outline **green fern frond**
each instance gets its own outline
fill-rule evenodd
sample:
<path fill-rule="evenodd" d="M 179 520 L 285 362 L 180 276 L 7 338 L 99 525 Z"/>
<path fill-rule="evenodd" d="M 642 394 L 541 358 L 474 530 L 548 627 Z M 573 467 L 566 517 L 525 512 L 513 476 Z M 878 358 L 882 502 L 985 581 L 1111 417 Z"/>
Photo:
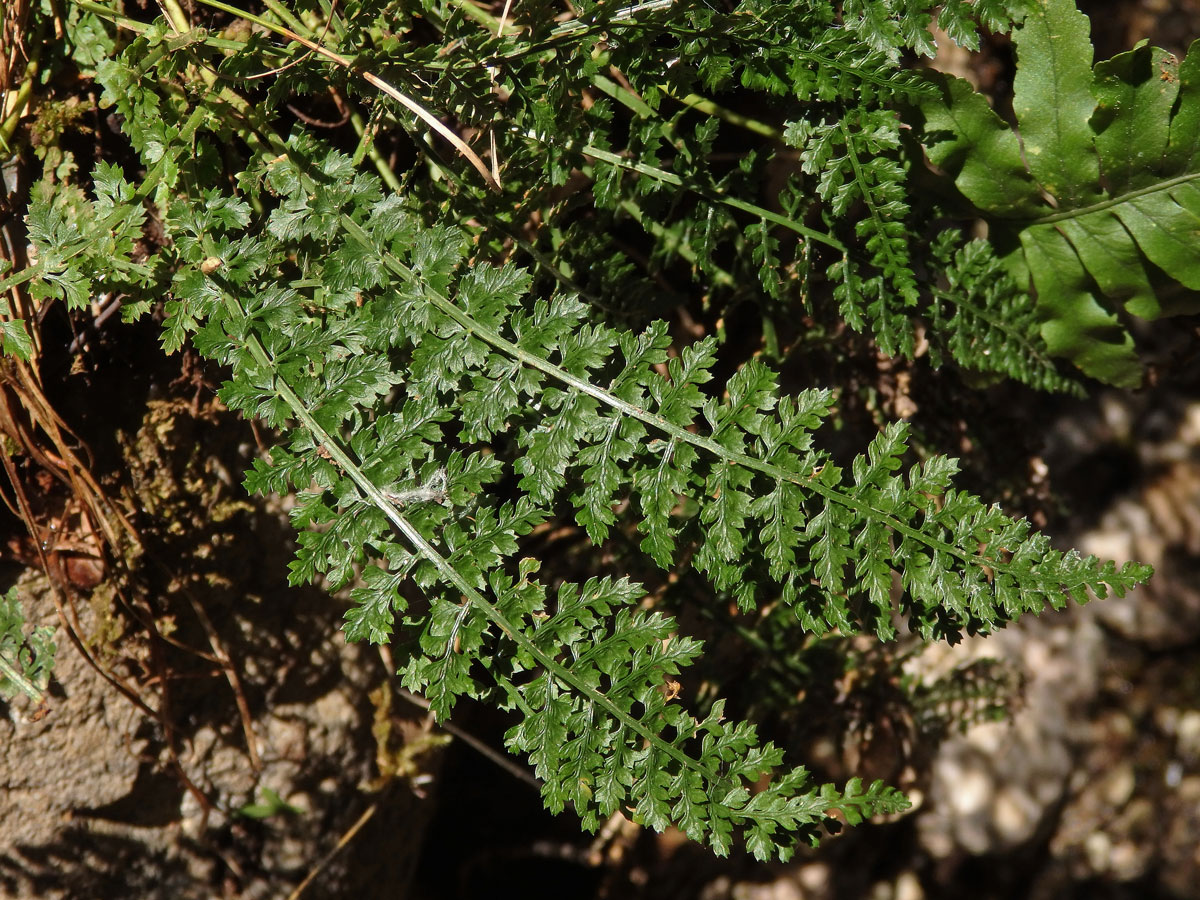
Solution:
<path fill-rule="evenodd" d="M 1015 378 L 1039 390 L 1082 394 L 1079 383 L 1060 373 L 1040 336 L 1041 318 L 1034 298 L 1019 287 L 990 243 L 976 239 L 961 247 L 954 232 L 945 231 L 932 243 L 931 256 L 946 284 L 944 289 L 935 289 L 929 311 L 931 330 L 936 337 L 930 341 L 929 350 L 933 366 L 940 366 L 945 352 L 977 372 Z"/>
<path fill-rule="evenodd" d="M 8 700 L 18 693 L 23 693 L 35 703 L 42 702 L 54 666 L 56 646 L 52 640 L 54 629 L 47 626 L 39 626 L 25 633 L 25 616 L 15 586 L 0 598 L 0 697 Z"/>
<path fill-rule="evenodd" d="M 652 828 L 675 822 L 723 853 L 735 828 L 759 854 L 790 853 L 784 833 L 813 825 L 846 799 L 812 793 L 803 774 L 782 776 L 775 787 L 751 797 L 747 787 L 781 759 L 773 747 L 754 750 L 754 733 L 711 717 L 698 723 L 657 690 L 699 651 L 668 618 L 635 611 L 642 590 L 625 581 L 562 588 L 551 605 L 525 562 L 517 579 L 505 573 L 526 535 L 568 498 L 593 540 L 602 540 L 623 517 L 643 533 L 642 548 L 663 567 L 673 567 L 685 546 L 697 569 L 746 608 L 778 595 L 811 630 L 872 628 L 886 638 L 898 613 L 927 638 L 992 628 L 1022 613 L 1131 587 L 1148 573 L 1054 551 L 1027 526 L 950 487 L 954 464 L 936 459 L 899 476 L 907 429 L 892 425 L 845 473 L 813 444 L 813 431 L 830 411 L 827 391 L 782 398 L 768 367 L 752 360 L 729 380 L 720 399 L 707 392 L 716 345 L 707 338 L 670 357 L 664 325 L 637 335 L 586 322 L 586 307 L 567 295 L 530 303 L 528 277 L 514 268 L 461 267 L 461 241 L 453 230 L 422 231 L 349 171 L 330 152 L 318 167 L 276 160 L 279 207 L 290 211 L 286 243 L 269 230 L 271 269 L 302 258 L 294 285 L 321 285 L 328 266 L 353 245 L 371 279 L 352 286 L 362 304 L 321 304 L 265 272 L 234 287 L 217 269 L 203 276 L 209 287 L 178 298 L 184 318 L 208 316 L 195 345 L 235 368 L 222 396 L 229 405 L 279 424 L 299 419 L 288 448 L 248 478 L 249 487 L 301 489 L 292 520 L 304 531 L 291 577 L 298 582 L 322 573 L 335 588 L 365 571 L 346 622 L 349 634 L 384 641 L 401 614 L 405 630 L 419 635 L 403 668 L 406 685 L 426 693 L 439 715 L 448 715 L 457 697 L 498 691 L 524 718 L 509 737 L 512 747 L 532 754 L 553 809 L 569 802 L 592 824 L 625 802 Z M 441 471 L 446 502 L 402 503 L 396 485 L 424 485 Z M 410 609 L 397 589 L 406 574 L 429 593 L 427 610 Z M 520 479 L 516 503 L 491 497 L 491 486 L 508 470 Z M 195 219 L 182 216 L 167 222 L 184 248 Z M 890 590 L 893 570 L 899 572 L 906 594 L 894 610 Z M 871 794 L 865 809 L 895 808 L 893 794 Z M 471 675 L 477 663 L 494 675 L 491 688 Z M 753 762 L 729 771 L 734 749 Z M 604 774 L 616 764 L 624 783 Z M 683 497 L 696 511 L 680 514 Z"/>

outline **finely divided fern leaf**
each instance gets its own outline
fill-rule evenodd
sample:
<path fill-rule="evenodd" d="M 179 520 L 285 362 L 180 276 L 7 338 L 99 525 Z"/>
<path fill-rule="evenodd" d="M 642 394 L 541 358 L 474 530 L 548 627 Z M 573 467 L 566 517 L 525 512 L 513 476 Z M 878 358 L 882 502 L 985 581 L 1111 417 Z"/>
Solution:
<path fill-rule="evenodd" d="M 234 286 L 219 268 L 176 279 L 175 315 L 200 324 L 196 346 L 233 366 L 234 378 L 221 392 L 229 406 L 297 427 L 270 464 L 258 463 L 247 484 L 257 489 L 300 489 L 292 520 L 303 530 L 292 576 L 297 582 L 323 574 L 334 588 L 356 579 L 346 629 L 351 636 L 386 641 L 402 617 L 404 682 L 447 716 L 460 696 L 492 696 L 521 714 L 508 743 L 534 760 L 552 809 L 570 803 L 590 826 L 623 806 L 652 828 L 675 823 L 722 853 L 737 832 L 757 855 L 789 855 L 797 832 L 809 832 L 835 807 L 848 817 L 900 807 L 900 796 L 874 787 L 859 799 L 812 786 L 802 769 L 782 774 L 756 794 L 749 789 L 783 757 L 745 725 L 723 721 L 719 707 L 695 720 L 661 688 L 700 652 L 670 618 L 640 609 L 642 590 L 627 580 L 560 586 L 552 602 L 527 561 L 510 574 L 523 537 L 552 516 L 561 498 L 572 502 L 591 539 L 601 541 L 622 521 L 641 531 L 644 550 L 663 567 L 675 567 L 683 556 L 744 608 L 779 597 L 811 631 L 870 629 L 890 637 L 897 614 L 929 639 L 993 628 L 1024 612 L 1131 587 L 1148 573 L 1052 550 L 1026 525 L 949 486 L 953 464 L 934 461 L 900 474 L 907 428 L 893 424 L 844 472 L 812 440 L 833 399 L 822 390 L 781 397 L 772 371 L 752 360 L 713 395 L 714 343 L 704 339 L 671 356 L 661 322 L 638 334 L 585 322 L 586 308 L 569 296 L 529 300 L 530 279 L 512 267 L 463 266 L 457 232 L 418 229 L 335 160 L 303 167 L 278 149 L 279 208 L 295 209 L 303 255 L 270 231 L 259 236 L 267 266 Z M 334 260 L 350 253 L 366 261 L 354 304 L 320 303 L 307 296 Z M 426 485 L 438 472 L 445 487 L 421 502 L 405 503 L 403 485 Z M 490 488 L 507 471 L 519 477 L 520 496 L 501 501 Z M 426 592 L 427 602 L 413 608 L 397 588 L 406 574 Z M 183 246 L 197 223 L 182 211 L 166 222 Z M 300 261 L 304 269 L 288 288 L 275 273 Z M 895 609 L 890 587 L 894 571 L 906 589 Z"/>
<path fill-rule="evenodd" d="M 23 693 L 36 703 L 42 702 L 53 669 L 56 647 L 52 639 L 54 628 L 40 625 L 26 634 L 24 612 L 15 587 L 0 597 L 0 697 L 9 700 L 18 692 Z"/>
<path fill-rule="evenodd" d="M 1080 383 L 1060 373 L 1040 333 L 1040 321 L 1035 297 L 1019 286 L 989 242 L 977 238 L 960 247 L 956 234 L 946 230 L 933 240 L 930 254 L 947 286 L 934 289 L 927 311 L 932 333 L 938 336 L 928 344 L 932 365 L 940 367 L 946 354 L 979 372 L 1012 377 L 1040 390 L 1082 394 Z"/>

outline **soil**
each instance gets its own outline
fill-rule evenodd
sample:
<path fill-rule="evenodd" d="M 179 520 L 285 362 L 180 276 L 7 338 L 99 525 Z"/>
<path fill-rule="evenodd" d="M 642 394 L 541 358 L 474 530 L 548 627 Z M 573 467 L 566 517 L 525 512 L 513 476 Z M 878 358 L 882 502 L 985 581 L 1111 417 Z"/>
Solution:
<path fill-rule="evenodd" d="M 274 897 L 298 885 L 342 836 L 364 817 L 347 846 L 307 886 L 305 896 L 394 896 L 378 886 L 404 884 L 415 862 L 418 845 L 410 837 L 433 810 L 421 780 L 437 771 L 439 746 L 423 709 L 377 691 L 386 678 L 378 653 L 340 640 L 341 603 L 320 590 L 288 587 L 286 576 L 292 543 L 282 502 L 247 499 L 236 479 L 257 449 L 250 426 L 224 411 L 202 373 L 168 379 L 162 366 L 150 366 L 149 390 L 124 392 L 140 410 L 140 421 L 109 408 L 113 419 L 135 422 L 129 431 L 119 430 L 96 455 L 120 458 L 102 484 L 133 510 L 141 551 L 87 591 L 65 578 L 56 586 L 30 569 L 16 579 L 29 618 L 58 626 L 58 660 L 48 714 L 33 723 L 17 703 L 0 723 L 5 750 L 0 772 L 7 799 L 0 811 L 0 887 L 11 897 Z M 56 596 L 69 607 L 87 656 L 70 647 L 55 613 Z M 95 373 L 88 390 L 104 392 L 109 375 Z M 126 698 L 100 672 L 125 686 Z"/>

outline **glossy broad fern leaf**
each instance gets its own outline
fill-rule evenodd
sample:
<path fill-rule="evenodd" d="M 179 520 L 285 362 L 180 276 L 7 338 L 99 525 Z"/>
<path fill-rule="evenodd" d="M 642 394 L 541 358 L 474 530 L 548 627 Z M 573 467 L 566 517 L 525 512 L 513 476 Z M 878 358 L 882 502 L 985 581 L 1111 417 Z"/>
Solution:
<path fill-rule="evenodd" d="M 1200 289 L 1200 106 L 1200 51 L 1195 44 L 1182 62 L 1164 50 L 1144 45 L 1093 66 L 1087 19 L 1070 0 L 1038 0 L 1014 36 L 1019 60 L 1013 104 L 1018 126 L 1015 133 L 964 80 L 938 74 L 928 75 L 939 87 L 938 95 L 921 103 L 927 157 L 953 177 L 957 187 L 988 222 L 994 246 L 1011 245 L 1010 270 L 1036 287 L 1042 334 L 1050 353 L 1068 358 L 1087 374 L 1120 386 L 1137 386 L 1143 377 L 1130 335 L 1117 314 L 1119 309 L 1144 319 L 1200 310 L 1200 300 L 1191 292 Z M 1189 292 L 1178 297 L 1173 281 Z"/>

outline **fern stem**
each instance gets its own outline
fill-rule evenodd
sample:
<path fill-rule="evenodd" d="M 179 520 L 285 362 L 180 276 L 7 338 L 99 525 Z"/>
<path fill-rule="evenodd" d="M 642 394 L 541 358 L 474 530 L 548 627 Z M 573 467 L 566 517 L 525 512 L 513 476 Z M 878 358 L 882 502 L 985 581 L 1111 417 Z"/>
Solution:
<path fill-rule="evenodd" d="M 163 10 L 169 22 L 178 34 L 182 34 L 191 30 L 191 24 L 185 12 L 176 0 L 158 0 L 162 5 Z"/>
<path fill-rule="evenodd" d="M 310 29 L 301 21 L 285 6 L 276 0 L 263 0 L 264 5 L 280 19 L 280 21 L 298 33 L 311 37 L 312 33 Z"/>
<path fill-rule="evenodd" d="M 26 105 L 32 99 L 34 86 L 38 74 L 43 46 L 43 39 L 46 28 L 46 20 L 38 21 L 34 34 L 28 39 L 33 47 L 23 74 L 21 84 L 15 93 L 6 92 L 4 96 L 5 104 L 0 109 L 0 116 L 5 116 L 0 123 L 0 146 L 6 154 L 13 153 L 11 142 Z"/>
<path fill-rule="evenodd" d="M 369 158 L 382 179 L 394 192 L 399 193 L 403 192 L 403 186 L 395 173 L 379 151 L 375 143 L 370 122 L 364 123 L 362 116 L 357 110 L 353 109 L 350 116 L 350 121 L 359 138 L 359 143 L 354 155 L 354 162 L 356 166 L 360 164 L 364 155 Z"/>
<path fill-rule="evenodd" d="M 41 274 L 41 267 L 40 263 L 36 263 L 0 279 L 0 293 L 6 292 L 13 288 L 31 280 Z M 82 252 L 85 245 L 80 246 L 77 252 Z"/>
<path fill-rule="evenodd" d="M 42 703 L 45 698 L 44 692 L 39 689 L 35 684 L 25 677 L 19 669 L 10 664 L 4 656 L 0 653 L 0 674 L 10 681 L 23 693 L 36 703 Z"/>
<path fill-rule="evenodd" d="M 150 23 L 142 22 L 126 16 L 117 11 L 94 0 L 69 0 L 74 6 L 103 18 L 118 27 L 142 35 L 154 26 Z M 215 49 L 231 52 L 238 52 L 245 49 L 246 42 L 228 39 L 206 34 L 200 42 Z M 260 49 L 283 53 L 283 49 L 264 44 Z"/>
<path fill-rule="evenodd" d="M 849 252 L 845 244 L 825 233 L 809 228 L 794 220 L 759 206 L 684 182 L 682 178 L 668 171 L 642 163 L 629 160 L 619 155 L 592 145 L 585 145 L 581 149 L 585 155 L 646 176 L 660 182 L 689 190 L 713 202 L 717 202 L 785 227 L 799 234 L 810 238 L 843 253 Z"/>
<path fill-rule="evenodd" d="M 1082 217 L 1092 213 L 1105 210 L 1131 201 L 1143 196 L 1151 195 L 1200 178 L 1200 171 L 1181 175 L 1087 206 L 1066 210 L 1027 221 L 1026 226 L 1046 224 Z"/>
<path fill-rule="evenodd" d="M 602 91 L 641 117 L 650 117 L 654 116 L 654 110 L 639 96 L 634 92 L 615 82 L 605 76 L 597 74 L 592 79 L 593 84 Z"/>
<path fill-rule="evenodd" d="M 669 91 L 666 85 L 660 85 L 660 89 L 684 105 L 703 113 L 723 120 L 729 123 L 764 137 L 776 140 L 783 140 L 783 132 L 769 124 L 726 108 L 709 99 L 694 93 L 679 97 Z"/>
<path fill-rule="evenodd" d="M 659 241 L 670 251 L 675 253 L 698 269 L 701 269 L 700 261 L 691 245 L 665 226 L 645 215 L 640 207 L 635 201 L 627 199 L 621 201 L 620 205 L 634 220 Z M 708 266 L 703 267 L 703 271 L 711 277 L 712 283 L 722 287 L 731 288 L 737 285 L 734 277 L 726 270 L 710 262 Z"/>
<path fill-rule="evenodd" d="M 494 34 L 499 30 L 499 19 L 470 0 L 450 0 L 451 4 L 462 10 L 467 17 L 481 24 Z"/>

